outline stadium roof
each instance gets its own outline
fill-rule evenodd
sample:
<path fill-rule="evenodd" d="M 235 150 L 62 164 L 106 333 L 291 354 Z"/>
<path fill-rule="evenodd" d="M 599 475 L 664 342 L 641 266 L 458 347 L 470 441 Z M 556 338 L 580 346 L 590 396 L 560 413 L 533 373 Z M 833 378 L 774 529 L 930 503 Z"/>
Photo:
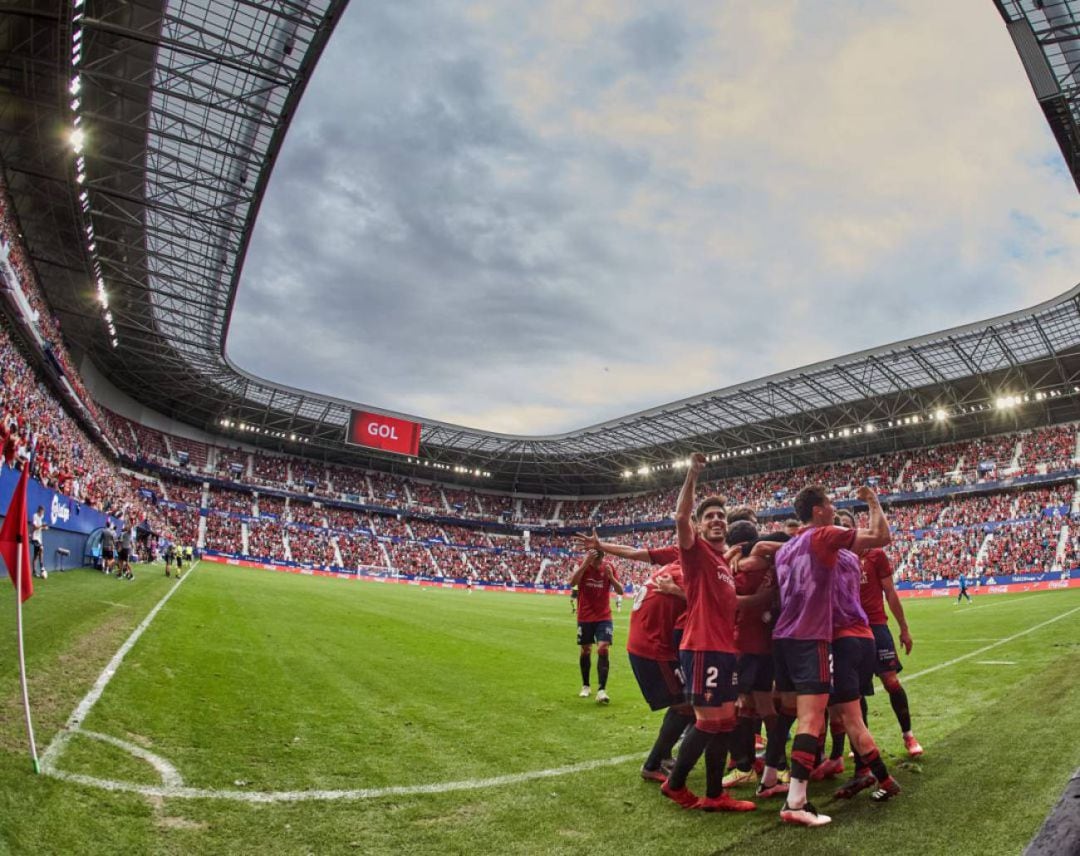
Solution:
<path fill-rule="evenodd" d="M 30 0 L 0 16 L 5 98 L 0 105 L 0 156 L 28 246 L 69 344 L 135 400 L 174 418 L 257 445 L 481 487 L 566 495 L 628 491 L 675 478 L 669 471 L 694 448 L 712 453 L 717 475 L 795 465 L 936 442 L 1077 417 L 1080 385 L 1080 287 L 1031 309 L 773 375 L 560 435 L 535 437 L 501 435 L 424 419 L 421 459 L 390 458 L 344 446 L 344 430 L 353 403 L 288 387 L 244 373 L 225 357 L 225 341 L 244 256 L 277 153 L 307 82 L 345 4 L 342 0 L 311 2 L 134 2 L 75 0 L 69 6 Z M 1080 187 L 1080 136 L 1077 119 L 1080 2 L 999 2 L 998 6 L 1074 177 Z"/>

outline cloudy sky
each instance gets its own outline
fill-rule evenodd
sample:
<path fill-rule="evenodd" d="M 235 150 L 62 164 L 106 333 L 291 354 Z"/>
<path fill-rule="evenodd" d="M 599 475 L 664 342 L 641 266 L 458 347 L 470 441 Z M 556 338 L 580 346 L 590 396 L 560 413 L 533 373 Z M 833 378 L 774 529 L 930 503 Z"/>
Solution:
<path fill-rule="evenodd" d="M 499 432 L 536 435 L 561 432 L 786 369 L 1025 307 L 1071 288 L 1080 272 L 1080 200 L 991 0 L 852 0 L 752 3 L 550 0 L 351 3 L 328 46 L 286 139 L 251 243 L 231 325 L 227 352 L 242 368 L 273 380 L 391 410 Z"/>

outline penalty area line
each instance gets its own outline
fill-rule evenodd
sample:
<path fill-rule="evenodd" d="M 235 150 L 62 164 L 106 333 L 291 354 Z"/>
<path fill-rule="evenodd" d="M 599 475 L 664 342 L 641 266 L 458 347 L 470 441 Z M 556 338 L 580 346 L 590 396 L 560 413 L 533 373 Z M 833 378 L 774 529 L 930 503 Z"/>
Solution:
<path fill-rule="evenodd" d="M 169 590 L 135 629 L 108 663 L 89 691 L 76 707 L 62 728 L 57 733 L 39 760 L 42 773 L 56 774 L 55 764 L 74 733 L 78 732 L 81 725 L 106 688 L 124 659 L 156 616 L 168 601 L 201 563 L 196 562 Z"/>
<path fill-rule="evenodd" d="M 406 796 L 428 794 L 438 794 L 502 786 L 584 772 L 640 760 L 640 753 L 540 770 L 485 778 L 433 784 L 362 789 L 252 792 L 235 790 L 199 788 L 164 785 L 160 786 L 140 785 L 50 769 L 48 774 L 59 779 L 112 791 L 167 798 L 228 800 L 237 802 L 262 803 L 364 800 L 390 796 Z"/>

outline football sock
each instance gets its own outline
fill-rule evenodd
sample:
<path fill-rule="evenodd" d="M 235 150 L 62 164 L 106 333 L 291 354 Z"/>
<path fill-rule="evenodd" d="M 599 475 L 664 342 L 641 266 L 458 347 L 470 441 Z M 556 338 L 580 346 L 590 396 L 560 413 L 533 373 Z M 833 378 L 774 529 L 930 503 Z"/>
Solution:
<path fill-rule="evenodd" d="M 783 712 L 773 717 L 766 717 L 767 740 L 766 751 L 766 764 L 781 770 L 786 759 L 786 746 L 788 733 L 795 717 Z"/>
<path fill-rule="evenodd" d="M 889 776 L 886 766 L 881 758 L 876 748 L 862 757 L 864 763 L 870 770 L 876 779 L 881 782 L 888 778 Z"/>
<path fill-rule="evenodd" d="M 672 749 L 679 739 L 686 727 L 692 724 L 694 720 L 693 715 L 678 712 L 670 707 L 666 712 L 658 735 L 644 766 L 648 770 L 654 770 L 659 769 L 660 763 L 670 757 Z"/>
<path fill-rule="evenodd" d="M 581 654 L 579 659 L 582 681 L 583 686 L 590 686 L 591 659 L 590 654 Z"/>
<path fill-rule="evenodd" d="M 802 808 L 807 803 L 807 781 L 798 779 L 793 776 L 789 784 L 789 788 L 787 796 L 787 806 L 794 809 Z"/>
<path fill-rule="evenodd" d="M 830 756 L 830 760 L 838 759 L 843 757 L 846 734 L 842 720 L 838 715 L 830 721 L 830 729 L 832 741 Z"/>
<path fill-rule="evenodd" d="M 791 771 L 792 781 L 797 780 L 808 781 L 814 763 L 817 746 L 817 738 L 814 734 L 797 733 L 793 741 L 791 755 Z"/>
<path fill-rule="evenodd" d="M 672 772 L 668 779 L 668 788 L 672 790 L 679 790 L 685 787 L 687 777 L 698 761 L 714 734 L 699 729 L 700 721 L 689 728 L 683 736 L 678 755 Z"/>
<path fill-rule="evenodd" d="M 607 651 L 598 653 L 597 664 L 597 669 L 599 684 L 599 689 L 605 689 L 609 671 L 609 657 Z"/>
<path fill-rule="evenodd" d="M 723 792 L 723 780 L 729 743 L 733 731 L 724 731 L 713 735 L 705 750 L 706 784 L 706 796 L 710 798 L 719 797 Z"/>
<path fill-rule="evenodd" d="M 908 705 L 908 700 L 906 692 L 898 682 L 895 688 L 888 688 L 890 701 L 892 707 L 896 716 L 902 732 L 906 734 L 911 731 L 911 717 Z"/>
<path fill-rule="evenodd" d="M 738 769 L 743 772 L 747 772 L 753 767 L 754 753 L 754 726 L 758 724 L 758 720 L 753 715 L 748 716 L 739 716 L 736 722 L 736 726 L 729 743 L 729 749 Z"/>

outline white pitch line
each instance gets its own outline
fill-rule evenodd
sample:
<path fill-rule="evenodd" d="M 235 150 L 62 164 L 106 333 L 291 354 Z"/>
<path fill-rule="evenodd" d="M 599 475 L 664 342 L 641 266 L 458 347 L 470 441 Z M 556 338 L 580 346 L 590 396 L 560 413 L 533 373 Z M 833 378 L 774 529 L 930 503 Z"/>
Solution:
<path fill-rule="evenodd" d="M 929 674 L 979 655 L 987 651 L 1010 642 L 1080 611 L 1080 607 L 1076 607 L 1055 617 L 1008 637 L 961 656 L 910 675 L 906 675 L 902 678 L 904 683 Z"/>
<path fill-rule="evenodd" d="M 171 787 L 183 787 L 183 780 L 176 768 L 168 761 L 138 745 L 106 734 L 79 729 L 78 733 L 85 736 L 117 747 L 145 761 L 155 768 L 161 777 L 163 785 Z"/>
<path fill-rule="evenodd" d="M 346 790 L 279 791 L 264 792 L 168 786 L 146 786 L 49 769 L 48 774 L 56 778 L 103 789 L 166 798 L 197 799 L 214 799 L 253 803 L 360 800 L 391 796 L 407 796 L 423 794 L 437 794 L 501 786 L 583 772 L 640 760 L 641 754 L 637 753 L 542 770 L 486 778 L 434 784 Z"/>
<path fill-rule="evenodd" d="M 197 562 L 189 572 L 184 574 L 170 589 L 136 628 L 109 662 L 92 687 L 76 708 L 41 756 L 40 765 L 42 772 L 50 772 L 72 736 L 79 728 L 108 685 L 123 660 L 161 609 L 197 567 Z"/>

